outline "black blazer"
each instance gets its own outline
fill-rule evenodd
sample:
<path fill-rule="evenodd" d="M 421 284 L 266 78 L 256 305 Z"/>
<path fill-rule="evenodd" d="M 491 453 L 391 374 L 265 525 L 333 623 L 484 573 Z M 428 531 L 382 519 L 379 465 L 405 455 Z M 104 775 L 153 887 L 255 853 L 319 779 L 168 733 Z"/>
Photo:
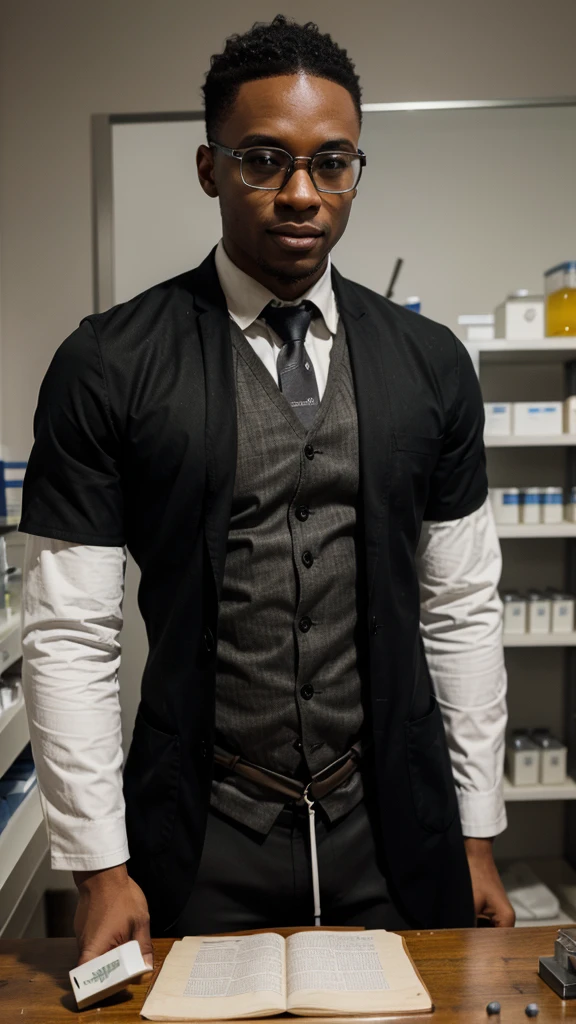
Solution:
<path fill-rule="evenodd" d="M 42 384 L 35 420 L 35 439 L 24 486 L 23 532 L 80 543 L 128 546 L 142 572 L 139 601 L 151 646 L 124 781 L 131 872 L 146 891 L 156 933 L 175 921 L 190 892 L 202 848 L 212 770 L 217 617 L 235 472 L 236 419 L 234 378 L 227 309 L 215 269 L 213 251 L 200 266 L 102 314 L 88 316 L 58 350 Z M 362 536 L 365 553 L 362 633 L 369 663 L 367 713 L 373 731 L 372 764 L 382 828 L 382 853 L 391 889 L 409 921 L 420 927 L 467 926 L 474 922 L 473 903 L 454 785 L 441 715 L 433 695 L 419 631 L 419 588 L 414 558 L 423 519 L 444 520 L 464 517 L 482 505 L 487 494 L 483 437 L 483 407 L 477 379 L 465 349 L 447 328 L 401 308 L 333 270 L 333 285 L 349 343 L 359 419 Z"/>

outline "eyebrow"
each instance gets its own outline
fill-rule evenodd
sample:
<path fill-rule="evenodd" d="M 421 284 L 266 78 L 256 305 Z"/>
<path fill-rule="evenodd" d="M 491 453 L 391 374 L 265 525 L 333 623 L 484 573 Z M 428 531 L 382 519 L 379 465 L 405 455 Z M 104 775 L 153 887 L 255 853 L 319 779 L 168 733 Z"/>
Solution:
<path fill-rule="evenodd" d="M 275 137 L 262 134 L 251 134 L 243 137 L 239 144 L 235 148 L 240 149 L 248 147 L 261 145 L 274 147 L 283 149 L 288 151 L 282 141 Z M 317 148 L 316 152 L 339 150 L 344 148 L 348 148 L 356 152 L 356 148 L 353 142 L 346 138 L 328 140 L 324 142 Z"/>

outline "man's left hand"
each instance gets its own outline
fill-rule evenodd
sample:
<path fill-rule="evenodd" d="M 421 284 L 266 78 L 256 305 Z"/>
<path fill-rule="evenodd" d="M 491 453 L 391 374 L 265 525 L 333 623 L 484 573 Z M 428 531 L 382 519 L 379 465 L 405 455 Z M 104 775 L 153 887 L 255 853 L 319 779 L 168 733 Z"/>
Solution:
<path fill-rule="evenodd" d="M 512 927 L 515 923 L 515 913 L 509 901 L 499 875 L 493 858 L 492 839 L 466 838 L 465 844 L 472 884 L 476 916 L 488 917 L 492 926 L 499 927 Z"/>

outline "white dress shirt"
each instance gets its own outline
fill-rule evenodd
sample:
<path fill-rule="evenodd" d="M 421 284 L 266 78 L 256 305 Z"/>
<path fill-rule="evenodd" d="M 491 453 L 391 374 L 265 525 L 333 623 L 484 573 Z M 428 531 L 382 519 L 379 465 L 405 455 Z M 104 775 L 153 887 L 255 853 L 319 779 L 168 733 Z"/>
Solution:
<path fill-rule="evenodd" d="M 23 618 L 24 686 L 32 745 L 50 840 L 52 866 L 57 869 L 91 870 L 113 866 L 128 860 L 121 773 L 122 759 L 118 676 L 125 559 L 124 548 L 86 545 L 33 536 L 27 539 L 24 577 Z M 506 681 L 502 645 L 502 609 L 497 589 L 501 570 L 500 549 L 490 505 L 488 501 L 478 511 L 460 520 L 424 524 L 417 555 L 421 595 L 421 628 L 429 667 L 445 725 L 465 836 L 492 837 L 507 827 L 502 788 L 506 703 Z M 276 361 L 282 342 L 258 314 L 276 296 L 232 263 L 220 242 L 216 252 L 216 267 L 231 315 L 278 384 Z M 324 393 L 338 316 L 328 263 L 325 273 L 302 297 L 314 301 L 322 316 L 312 321 L 304 344 L 315 369 L 320 399 Z"/>

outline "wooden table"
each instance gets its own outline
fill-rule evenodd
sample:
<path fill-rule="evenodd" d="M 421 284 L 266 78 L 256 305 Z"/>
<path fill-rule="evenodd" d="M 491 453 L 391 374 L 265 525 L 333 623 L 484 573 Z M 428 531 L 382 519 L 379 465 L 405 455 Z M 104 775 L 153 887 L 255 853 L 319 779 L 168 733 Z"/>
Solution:
<path fill-rule="evenodd" d="M 529 1002 L 537 1002 L 541 1010 L 536 1024 L 551 1024 L 558 1021 L 576 1021 L 576 1000 L 563 1002 L 538 977 L 538 956 L 552 954 L 557 928 L 525 928 L 404 932 L 410 952 L 432 996 L 436 1009 L 435 1014 L 403 1015 L 386 1019 L 435 1024 L 485 1024 L 492 1019 L 497 1024 L 526 1024 L 525 1007 Z M 0 940 L 0 1024 L 73 1024 L 74 1020 L 89 1024 L 143 1024 L 139 1012 L 150 984 L 149 980 L 115 997 L 100 1009 L 76 1011 L 67 973 L 75 965 L 75 942 L 70 939 Z M 174 940 L 164 939 L 155 942 L 156 968 L 160 967 Z M 502 1007 L 501 1017 L 487 1018 L 485 1007 L 490 1000 L 498 1000 Z M 303 1024 L 304 1018 L 283 1018 Z M 330 1018 L 323 1018 L 323 1024 L 329 1024 Z"/>

